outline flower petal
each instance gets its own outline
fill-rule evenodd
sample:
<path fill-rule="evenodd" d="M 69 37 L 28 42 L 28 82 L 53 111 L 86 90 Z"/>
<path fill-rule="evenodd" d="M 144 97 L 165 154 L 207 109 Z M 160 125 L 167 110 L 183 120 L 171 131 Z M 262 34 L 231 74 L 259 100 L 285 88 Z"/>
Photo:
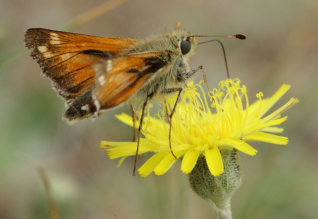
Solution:
<path fill-rule="evenodd" d="M 263 128 L 262 131 L 266 132 L 277 133 L 281 133 L 285 130 L 283 128 L 275 127 L 266 127 L 268 128 Z"/>
<path fill-rule="evenodd" d="M 249 135 L 244 138 L 244 140 L 251 141 L 258 141 L 265 142 L 273 144 L 283 145 L 287 145 L 288 143 L 288 138 L 283 136 L 280 136 L 268 133 L 262 132 L 256 132 L 254 133 Z"/>
<path fill-rule="evenodd" d="M 275 118 L 281 114 L 282 113 L 286 111 L 294 105 L 300 101 L 296 98 L 291 98 L 289 101 L 279 108 L 273 112 L 269 115 L 264 118 L 264 121 L 268 121 Z"/>
<path fill-rule="evenodd" d="M 257 150 L 247 143 L 241 140 L 235 139 L 224 139 L 220 142 L 222 143 L 221 146 L 225 146 L 225 147 L 229 146 L 230 147 L 235 148 L 240 151 L 252 156 L 254 156 L 257 152 Z"/>
<path fill-rule="evenodd" d="M 171 153 L 170 151 L 159 163 L 155 168 L 154 171 L 156 174 L 157 175 L 162 175 L 166 173 L 176 161 L 177 160 Z M 180 157 L 177 154 L 175 155 L 178 157 Z"/>
<path fill-rule="evenodd" d="M 125 160 L 127 157 L 122 157 L 119 161 L 117 165 L 117 168 L 119 168 Z"/>
<path fill-rule="evenodd" d="M 136 153 L 137 146 L 137 142 L 120 142 L 114 143 L 116 142 L 111 142 L 103 141 L 102 143 L 102 147 L 106 147 L 109 155 L 110 159 L 115 159 L 121 157 L 130 156 L 134 156 Z M 149 142 L 145 139 L 141 138 L 140 140 L 139 151 L 138 153 L 139 155 L 147 152 L 151 152 L 154 150 L 155 146 L 149 144 Z"/>
<path fill-rule="evenodd" d="M 167 152 L 163 152 L 165 153 L 158 153 L 154 155 L 145 162 L 138 170 L 139 174 L 143 177 L 147 177 L 154 169 L 158 164 L 167 154 Z"/>
<path fill-rule="evenodd" d="M 281 97 L 289 90 L 291 86 L 286 84 L 283 84 L 275 93 L 273 96 L 265 100 L 264 99 L 263 106 L 261 116 L 265 114 Z"/>
<path fill-rule="evenodd" d="M 197 150 L 188 150 L 183 157 L 182 161 L 181 170 L 185 173 L 187 174 L 190 173 L 195 166 L 198 158 L 201 152 Z"/>
<path fill-rule="evenodd" d="M 130 156 L 136 153 L 136 143 L 134 142 L 121 142 L 126 144 L 119 146 L 114 145 L 114 147 L 111 147 L 111 145 L 108 149 L 107 147 L 108 155 L 111 158 L 109 159 L 114 159 L 122 157 Z"/>
<path fill-rule="evenodd" d="M 120 113 L 122 114 L 116 115 L 117 119 L 118 119 L 122 122 L 130 126 L 133 126 L 133 120 L 131 116 L 125 113 Z"/>
<path fill-rule="evenodd" d="M 205 151 L 205 155 L 207 163 L 209 169 L 212 174 L 212 175 L 217 176 L 221 175 L 224 171 L 224 168 L 222 159 L 221 154 L 218 148 L 218 147 L 214 146 L 216 147 L 208 148 Z"/>
<path fill-rule="evenodd" d="M 272 126 L 276 126 L 281 124 L 285 122 L 286 121 L 288 117 L 286 115 L 285 117 L 279 118 L 265 122 L 262 120 L 259 121 L 255 124 L 249 127 L 244 129 L 243 133 L 245 134 L 243 135 L 248 135 L 253 132 L 263 130 L 267 128 Z"/>

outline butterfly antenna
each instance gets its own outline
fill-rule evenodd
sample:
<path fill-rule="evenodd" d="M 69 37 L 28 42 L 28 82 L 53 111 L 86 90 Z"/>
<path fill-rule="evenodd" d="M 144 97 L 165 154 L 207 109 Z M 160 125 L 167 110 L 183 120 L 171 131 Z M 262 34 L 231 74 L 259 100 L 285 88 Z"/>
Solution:
<path fill-rule="evenodd" d="M 225 48 L 223 44 L 220 40 L 215 40 L 215 39 L 213 40 L 205 41 L 198 44 L 200 45 L 205 43 L 216 42 L 221 46 L 222 51 L 225 65 L 226 68 L 227 78 L 230 78 L 229 68 L 228 65 L 226 53 Z"/>
<path fill-rule="evenodd" d="M 221 47 L 225 64 L 227 76 L 227 78 L 230 78 L 230 76 L 228 64 L 225 48 L 223 44 L 220 40 L 216 39 L 213 39 L 209 40 L 197 43 L 200 45 L 207 43 L 213 42 L 217 42 Z M 242 34 L 235 34 L 233 35 L 191 35 L 194 37 L 214 37 L 231 38 L 243 40 L 246 39 L 246 36 Z"/>
<path fill-rule="evenodd" d="M 205 37 L 220 38 L 230 38 L 243 40 L 246 39 L 246 36 L 242 34 L 234 34 L 230 35 L 191 35 L 188 37 Z"/>

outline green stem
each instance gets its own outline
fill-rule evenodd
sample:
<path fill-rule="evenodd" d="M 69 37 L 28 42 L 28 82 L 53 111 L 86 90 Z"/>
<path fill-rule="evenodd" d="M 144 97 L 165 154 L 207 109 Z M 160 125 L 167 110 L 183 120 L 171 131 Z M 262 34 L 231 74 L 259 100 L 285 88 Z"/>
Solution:
<path fill-rule="evenodd" d="M 216 211 L 218 216 L 217 219 L 234 219 L 232 218 L 232 214 L 230 200 L 228 200 L 221 208 L 216 206 L 212 201 L 212 203 L 214 206 L 215 211 Z"/>

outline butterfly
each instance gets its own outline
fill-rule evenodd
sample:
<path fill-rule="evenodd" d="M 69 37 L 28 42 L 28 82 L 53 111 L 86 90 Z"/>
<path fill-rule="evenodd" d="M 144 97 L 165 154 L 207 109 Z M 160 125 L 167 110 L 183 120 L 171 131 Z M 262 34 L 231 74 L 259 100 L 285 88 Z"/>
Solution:
<path fill-rule="evenodd" d="M 209 35 L 193 35 L 179 27 L 170 31 L 141 40 L 129 38 L 100 37 L 39 28 L 28 29 L 25 34 L 25 46 L 32 50 L 31 56 L 38 62 L 44 74 L 51 80 L 59 95 L 65 99 L 67 106 L 64 118 L 70 122 L 93 116 L 124 103 L 128 102 L 135 108 L 142 108 L 142 114 L 139 125 L 139 134 L 141 129 L 144 111 L 148 102 L 156 96 L 171 93 L 178 93 L 178 100 L 186 81 L 194 75 L 199 68 L 191 71 L 188 61 L 194 55 L 198 45 L 197 37 L 205 37 Z M 238 34 L 226 36 L 232 38 L 245 39 L 245 35 Z M 170 115 L 170 121 L 175 110 L 176 103 Z"/>

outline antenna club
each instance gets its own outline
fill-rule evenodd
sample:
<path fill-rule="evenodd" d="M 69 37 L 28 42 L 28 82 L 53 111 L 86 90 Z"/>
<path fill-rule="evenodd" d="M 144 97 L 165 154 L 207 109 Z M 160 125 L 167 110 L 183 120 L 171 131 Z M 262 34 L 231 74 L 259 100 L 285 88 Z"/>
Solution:
<path fill-rule="evenodd" d="M 246 36 L 242 34 L 235 34 L 235 36 L 234 34 L 235 38 L 242 40 L 246 39 Z"/>

